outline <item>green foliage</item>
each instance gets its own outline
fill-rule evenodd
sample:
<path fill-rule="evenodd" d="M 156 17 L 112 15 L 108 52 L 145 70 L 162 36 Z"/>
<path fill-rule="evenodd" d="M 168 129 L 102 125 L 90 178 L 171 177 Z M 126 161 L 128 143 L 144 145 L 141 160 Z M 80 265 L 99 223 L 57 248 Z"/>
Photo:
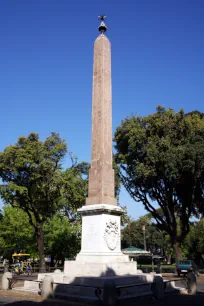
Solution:
<path fill-rule="evenodd" d="M 62 173 L 63 185 L 61 192 L 61 197 L 59 201 L 59 207 L 63 210 L 65 215 L 67 216 L 69 220 L 74 220 L 77 218 L 81 218 L 77 214 L 77 209 L 85 205 L 85 199 L 87 195 L 88 189 L 88 174 L 89 164 L 85 162 L 80 163 L 78 164 L 74 162 L 72 167 L 67 169 L 67 170 Z"/>
<path fill-rule="evenodd" d="M 3 210 L 2 219 L 0 223 L 0 255 L 10 259 L 14 252 L 24 252 L 29 253 L 36 258 L 37 252 L 34 231 L 30 224 L 28 215 L 20 208 L 14 208 L 10 205 L 4 206 Z M 78 253 L 80 248 L 81 226 L 80 222 L 70 222 L 67 217 L 60 212 L 55 214 L 52 218 L 47 219 L 44 225 L 45 254 L 50 255 L 53 259 L 64 260 L 65 257 L 72 258 Z"/>
<path fill-rule="evenodd" d="M 14 207 L 18 207 L 22 209 L 28 214 L 30 224 L 34 227 L 39 252 L 41 272 L 45 270 L 44 251 L 43 226 L 46 220 L 51 217 L 56 212 L 59 199 L 61 196 L 61 190 L 63 183 L 61 172 L 60 173 L 61 163 L 67 150 L 65 141 L 57 134 L 53 133 L 43 142 L 39 140 L 39 136 L 35 133 L 31 133 L 28 137 L 20 137 L 15 145 L 11 145 L 2 152 L 0 154 L 0 176 L 3 182 L 3 183 L 0 187 L 0 193 L 5 203 L 10 204 Z"/>
<path fill-rule="evenodd" d="M 199 238 L 198 239 L 198 251 L 202 254 L 204 255 L 204 218 L 203 218 L 196 224 L 195 229 L 195 237 Z"/>
<path fill-rule="evenodd" d="M 40 259 L 40 265 L 44 268 L 44 248 L 47 255 L 57 258 L 74 257 L 79 249 L 80 225 L 80 217 L 77 213 L 77 209 L 85 204 L 85 197 L 87 196 L 88 174 L 89 164 L 84 162 L 78 164 L 76 158 L 69 154 L 72 164 L 70 168 L 62 172 L 61 165 L 67 150 L 65 141 L 57 134 L 53 133 L 43 142 L 39 140 L 38 134 L 32 133 L 27 137 L 20 137 L 16 145 L 10 146 L 0 153 L 0 176 L 3 183 L 0 187 L 0 194 L 6 204 L 11 204 L 13 207 L 18 208 L 18 212 L 27 216 L 23 221 L 31 224 L 28 227 L 19 220 L 19 227 L 22 231 L 22 236 L 24 235 L 28 238 L 34 234 L 37 239 L 37 243 Z M 27 240 L 19 242 L 18 236 L 13 233 L 13 239 L 16 240 L 16 245 L 11 239 L 11 249 L 6 237 L 0 234 L 1 244 L 5 243 L 5 249 L 10 253 L 12 248 L 27 248 Z M 14 223 L 14 219 L 10 220 L 12 234 Z M 4 223 L 7 218 L 4 216 Z M 29 236 L 25 229 L 30 233 Z"/>
<path fill-rule="evenodd" d="M 152 226 L 150 219 L 146 216 L 142 216 L 144 217 L 141 217 L 137 220 L 130 221 L 122 231 L 122 246 L 123 248 L 131 246 L 135 246 L 139 248 L 144 248 L 144 233 L 143 228 L 145 225 L 145 235 L 146 239 L 147 249 L 153 251 L 151 252 L 155 252 L 158 248 L 163 249 L 165 249 L 167 244 L 165 238 L 165 234 L 160 231 L 153 225 Z"/>
<path fill-rule="evenodd" d="M 81 226 L 79 222 L 70 222 L 66 216 L 62 216 L 58 212 L 53 218 L 48 220 L 45 224 L 44 230 L 45 236 L 45 254 L 49 255 L 57 260 L 63 260 L 66 258 L 73 259 L 80 250 L 81 232 Z"/>
<path fill-rule="evenodd" d="M 199 261 L 204 253 L 204 218 L 202 218 L 197 222 L 193 222 L 195 223 L 191 225 L 189 234 L 188 234 L 183 243 L 182 246 L 186 258 L 189 258 L 196 259 Z"/>
<path fill-rule="evenodd" d="M 57 208 L 57 200 L 61 195 L 60 191 L 63 182 L 60 171 L 60 164 L 66 152 L 66 143 L 60 138 L 58 134 L 54 133 L 43 142 L 39 140 L 39 136 L 35 133 L 31 133 L 28 137 L 20 137 L 16 145 L 11 145 L 2 152 L 0 154 L 0 175 L 4 184 L 0 188 L 0 192 L 3 200 L 13 206 L 22 208 L 29 216 L 29 220 L 32 226 L 36 227 L 38 222 L 43 222 L 55 212 Z"/>
<path fill-rule="evenodd" d="M 117 200 L 117 201 L 119 205 L 119 196 L 121 187 L 120 176 L 120 170 L 118 166 L 115 161 L 114 156 L 113 157 L 113 167 L 115 175 L 115 196 Z"/>
<path fill-rule="evenodd" d="M 125 206 L 120 206 L 124 211 L 124 212 L 121 217 L 121 226 L 125 226 L 131 222 L 132 220 L 131 216 L 128 215 L 127 211 L 127 207 Z"/>
<path fill-rule="evenodd" d="M 10 206 L 3 207 L 3 212 L 2 219 L 0 223 L 0 251 L 1 255 L 7 258 L 11 258 L 11 255 L 15 252 L 21 252 L 19 251 L 27 252 L 32 254 L 35 253 L 35 239 L 33 229 L 29 223 L 29 219 L 26 213 L 22 210 L 18 208 L 14 208 Z"/>
<path fill-rule="evenodd" d="M 163 231 L 169 234 L 174 245 L 180 244 L 189 232 L 189 219 L 193 214 L 204 213 L 204 150 L 204 115 L 197 111 L 185 115 L 183 109 L 176 113 L 171 109 L 166 110 L 161 106 L 159 106 L 156 113 L 143 117 L 139 117 L 126 118 L 117 129 L 115 134 L 116 152 L 115 160 L 120 167 L 120 177 L 126 189 L 134 200 L 143 203 L 146 210 L 150 212 L 155 220 L 158 228 Z M 178 231 L 177 220 L 179 220 L 179 229 Z M 158 204 L 161 210 L 157 210 Z"/>

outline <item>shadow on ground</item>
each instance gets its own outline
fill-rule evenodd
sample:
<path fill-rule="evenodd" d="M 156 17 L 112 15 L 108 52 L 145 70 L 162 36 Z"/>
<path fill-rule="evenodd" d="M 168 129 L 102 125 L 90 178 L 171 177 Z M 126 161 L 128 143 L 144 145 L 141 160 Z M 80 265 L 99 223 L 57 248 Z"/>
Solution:
<path fill-rule="evenodd" d="M 70 306 L 97 305 L 102 305 L 107 306 L 100 301 L 87 301 L 78 300 L 76 301 L 68 297 L 64 300 L 57 298 L 48 298 L 44 300 L 38 294 L 38 298 L 33 298 L 29 294 L 22 296 L 20 296 L 20 292 L 15 292 L 11 290 L 6 291 L 1 291 L 0 298 L 0 304 L 16 306 L 25 306 L 23 305 L 34 306 L 50 306 L 65 305 Z M 198 292 L 195 296 L 187 295 L 166 295 L 163 300 L 157 301 L 151 296 L 135 297 L 131 299 L 127 300 L 119 300 L 113 305 L 122 306 L 143 306 L 149 305 L 180 306 L 188 306 L 192 305 L 199 306 L 204 305 L 204 292 Z M 86 278 L 84 278 L 82 284 L 80 284 L 80 278 L 75 278 L 70 285 L 74 285 L 78 284 L 79 287 L 83 286 L 84 282 L 86 285 Z M 105 274 L 100 276 L 99 278 L 104 277 L 110 276 L 110 275 L 114 277 L 114 271 L 108 269 Z M 59 284 L 56 291 L 61 291 Z M 96 283 L 97 278 L 95 278 L 94 283 Z"/>
<path fill-rule="evenodd" d="M 159 301 L 153 300 L 153 299 L 149 297 L 145 298 L 138 298 L 137 300 L 131 301 L 132 300 L 128 301 L 121 302 L 116 305 L 121 306 L 131 306 L 135 305 L 140 306 L 154 305 L 163 306 L 163 305 L 168 306 L 193 306 L 191 305 L 199 306 L 204 305 L 204 294 L 198 294 L 194 296 L 178 296 L 180 295 L 166 296 L 163 300 Z M 14 302 L 6 304 L 7 305 L 18 306 L 58 306 L 56 305 L 79 306 L 90 305 L 90 304 L 91 303 L 76 302 L 60 300 L 54 300 L 49 299 L 41 302 L 23 301 Z M 95 303 L 95 304 L 92 303 L 91 305 L 100 305 L 99 303 Z"/>

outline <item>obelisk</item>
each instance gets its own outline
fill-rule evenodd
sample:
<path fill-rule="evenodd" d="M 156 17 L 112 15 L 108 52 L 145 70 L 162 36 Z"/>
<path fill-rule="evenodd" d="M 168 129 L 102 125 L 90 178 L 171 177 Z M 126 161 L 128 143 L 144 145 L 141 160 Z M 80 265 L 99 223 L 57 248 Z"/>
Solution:
<path fill-rule="evenodd" d="M 94 45 L 93 85 L 92 98 L 92 147 L 91 166 L 89 174 L 89 184 L 88 197 L 84 206 L 78 210 L 82 217 L 82 226 L 81 249 L 80 253 L 76 256 L 76 261 L 65 261 L 64 272 L 78 276 L 92 276 L 119 275 L 132 274 L 136 273 L 136 264 L 129 261 L 129 257 L 121 252 L 120 225 L 120 220 L 123 210 L 117 203 L 114 194 L 114 171 L 112 167 L 112 101 L 111 68 L 111 47 L 110 42 L 105 34 L 107 28 L 105 24 L 105 16 L 103 15 L 98 17 L 101 21 L 99 28 L 100 35 L 96 38 Z"/>
<path fill-rule="evenodd" d="M 99 27 L 100 34 L 95 41 L 94 48 L 93 82 L 92 97 L 92 146 L 91 167 L 89 173 L 89 180 L 88 197 L 86 200 L 86 205 L 95 204 L 111 204 L 116 205 L 114 177 L 114 171 L 112 167 L 112 93 L 111 70 L 111 45 L 109 40 L 105 35 L 107 28 L 104 21 L 106 16 L 99 16 L 101 23 Z"/>

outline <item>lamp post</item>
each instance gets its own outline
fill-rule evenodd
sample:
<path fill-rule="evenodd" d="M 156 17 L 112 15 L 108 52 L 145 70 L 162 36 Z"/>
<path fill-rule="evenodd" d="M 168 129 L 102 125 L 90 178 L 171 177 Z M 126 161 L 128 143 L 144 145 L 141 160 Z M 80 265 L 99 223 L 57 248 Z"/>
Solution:
<path fill-rule="evenodd" d="M 146 252 L 146 233 L 145 235 L 146 228 L 144 224 L 142 227 L 144 238 L 144 249 Z"/>

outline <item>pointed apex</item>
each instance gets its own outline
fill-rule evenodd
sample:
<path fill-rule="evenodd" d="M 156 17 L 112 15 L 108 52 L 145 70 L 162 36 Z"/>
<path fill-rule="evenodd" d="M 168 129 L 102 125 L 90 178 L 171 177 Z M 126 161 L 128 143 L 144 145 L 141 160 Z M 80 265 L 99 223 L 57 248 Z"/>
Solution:
<path fill-rule="evenodd" d="M 102 14 L 103 15 L 99 15 L 98 18 L 100 21 L 101 19 L 101 22 L 98 28 L 99 32 L 102 34 L 106 32 L 107 31 L 107 27 L 104 21 L 108 18 L 106 16 Z"/>

